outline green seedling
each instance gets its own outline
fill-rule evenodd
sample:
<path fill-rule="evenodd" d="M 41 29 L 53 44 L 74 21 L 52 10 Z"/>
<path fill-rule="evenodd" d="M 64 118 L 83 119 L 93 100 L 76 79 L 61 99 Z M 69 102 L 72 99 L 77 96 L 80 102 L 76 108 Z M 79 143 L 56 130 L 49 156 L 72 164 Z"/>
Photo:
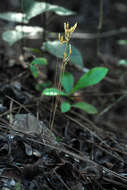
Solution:
<path fill-rule="evenodd" d="M 56 88 L 47 88 L 44 90 L 43 90 L 42 94 L 48 96 L 63 96 L 67 97 L 70 101 L 63 101 L 61 104 L 60 109 L 61 107 L 61 112 L 66 112 L 70 110 L 72 108 L 77 108 L 82 110 L 90 114 L 95 114 L 97 113 L 97 109 L 92 105 L 85 102 L 70 103 L 72 102 L 72 97 L 74 97 L 75 92 L 79 91 L 84 88 L 94 85 L 100 82 L 106 75 L 108 71 L 108 69 L 104 67 L 94 67 L 96 68 L 92 68 L 90 71 L 83 75 L 81 77 L 76 83 L 74 86 L 74 78 L 72 74 L 68 72 L 64 72 L 64 74 L 62 77 L 60 82 L 62 87 L 63 87 L 63 90 L 60 90 Z"/>
<path fill-rule="evenodd" d="M 47 60 L 44 58 L 35 58 L 30 64 L 30 70 L 34 78 L 38 78 L 39 74 L 39 67 L 41 67 L 47 65 Z"/>
<path fill-rule="evenodd" d="M 33 76 L 37 81 L 37 85 L 36 83 L 35 88 L 37 91 L 42 91 L 44 89 L 48 87 L 51 87 L 52 85 L 51 81 L 47 81 L 45 82 L 39 79 L 41 77 L 42 73 L 41 69 L 43 69 L 43 67 L 47 65 L 47 59 L 39 57 L 40 58 L 36 58 L 29 64 L 29 68 Z"/>
<path fill-rule="evenodd" d="M 61 110 L 61 112 L 65 112 L 69 111 L 72 107 L 78 108 L 90 114 L 95 114 L 97 113 L 97 109 L 92 105 L 85 102 L 83 102 L 71 103 L 76 92 L 86 87 L 94 85 L 100 82 L 106 75 L 108 71 L 108 69 L 103 67 L 96 67 L 92 69 L 81 77 L 76 83 L 74 86 L 74 78 L 72 74 L 68 72 L 65 71 L 66 66 L 71 57 L 73 51 L 69 42 L 72 34 L 75 30 L 77 26 L 77 23 L 73 24 L 75 25 L 69 28 L 69 23 L 67 22 L 68 23 L 64 23 L 64 36 L 61 36 L 60 33 L 58 37 L 61 45 L 62 47 L 64 44 L 63 53 L 63 60 L 61 66 L 60 74 L 59 78 L 59 82 L 57 88 L 47 88 L 44 90 L 43 90 L 42 94 L 48 96 L 56 96 L 56 100 L 54 112 L 55 113 L 58 103 L 62 100 L 58 97 L 61 96 L 68 97 L 69 101 L 63 101 L 60 106 Z M 52 129 L 52 124 L 51 127 Z"/>

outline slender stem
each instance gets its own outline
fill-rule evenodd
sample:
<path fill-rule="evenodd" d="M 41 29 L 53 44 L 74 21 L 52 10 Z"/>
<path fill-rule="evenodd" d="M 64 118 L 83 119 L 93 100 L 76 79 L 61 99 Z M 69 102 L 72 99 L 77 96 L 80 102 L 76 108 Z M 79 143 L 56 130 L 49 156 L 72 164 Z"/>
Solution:
<path fill-rule="evenodd" d="M 98 30 L 97 35 L 99 36 L 101 32 L 103 23 L 103 0 L 100 0 L 99 11 L 99 18 L 97 30 Z M 99 54 L 99 50 L 100 42 L 100 38 L 97 38 L 97 57 Z"/>
<path fill-rule="evenodd" d="M 67 63 L 64 57 L 60 68 L 60 73 L 59 77 L 58 86 L 57 87 L 60 92 L 61 90 L 61 82 L 63 75 L 64 77 L 65 68 Z M 56 112 L 60 98 L 60 95 L 57 95 L 56 98 L 54 109 L 53 115 L 50 127 L 51 131 L 53 129 L 54 121 Z M 67 53 L 68 43 L 68 41 L 65 45 L 65 48 L 64 53 Z"/>

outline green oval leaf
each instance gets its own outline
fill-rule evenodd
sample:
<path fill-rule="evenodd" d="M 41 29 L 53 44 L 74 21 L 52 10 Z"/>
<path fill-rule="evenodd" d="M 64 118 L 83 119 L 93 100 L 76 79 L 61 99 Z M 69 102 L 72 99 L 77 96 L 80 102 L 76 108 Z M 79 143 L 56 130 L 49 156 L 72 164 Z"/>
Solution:
<path fill-rule="evenodd" d="M 62 102 L 60 108 L 61 108 L 61 112 L 65 113 L 66 112 L 70 110 L 71 106 L 69 102 Z"/>
<path fill-rule="evenodd" d="M 126 59 L 122 59 L 120 60 L 119 60 L 118 64 L 122 66 L 127 66 L 127 60 Z"/>
<path fill-rule="evenodd" d="M 35 1 L 33 0 L 22 0 L 22 7 L 23 11 L 27 14 L 27 13 L 30 9 L 32 6 L 34 2 L 35 4 Z"/>
<path fill-rule="evenodd" d="M 43 58 L 39 57 L 41 58 L 36 58 L 30 63 L 33 65 L 39 65 L 37 66 L 47 65 L 47 59 Z"/>
<path fill-rule="evenodd" d="M 27 21 L 25 18 L 26 15 L 22 13 L 12 12 L 8 12 L 4 13 L 0 13 L 0 19 L 2 19 L 8 21 L 15 22 L 24 23 L 28 23 L 28 19 Z"/>
<path fill-rule="evenodd" d="M 55 56 L 59 58 L 63 58 L 65 49 L 65 44 L 59 44 L 61 43 L 57 40 L 55 41 L 50 41 L 43 43 L 43 47 L 42 48 L 50 53 Z M 81 67 L 83 67 L 83 59 L 81 54 L 78 49 L 73 46 L 72 47 L 72 53 L 70 57 L 70 59 L 71 63 L 72 63 Z"/>
<path fill-rule="evenodd" d="M 72 104 L 72 107 L 78 108 L 90 114 L 96 114 L 97 113 L 97 109 L 92 105 L 85 102 L 77 102 L 79 103 Z"/>
<path fill-rule="evenodd" d="M 66 96 L 66 93 L 63 92 L 55 88 L 45 88 L 47 89 L 43 90 L 42 94 L 48 96 L 58 96 L 56 95 Z"/>
<path fill-rule="evenodd" d="M 38 67 L 37 69 L 36 65 L 39 66 L 43 66 L 47 64 L 47 60 L 44 58 L 36 58 L 31 62 L 30 67 L 30 69 L 34 77 L 37 78 L 38 76 Z"/>
<path fill-rule="evenodd" d="M 92 69 L 88 72 L 89 73 L 84 74 L 78 81 L 72 91 L 74 92 L 85 87 L 97 84 L 98 83 L 105 77 L 108 71 L 108 69 L 103 67 L 96 67 Z"/>
<path fill-rule="evenodd" d="M 37 58 L 36 58 L 32 61 L 30 65 L 30 69 L 32 73 L 32 74 L 34 77 L 35 78 L 39 77 L 38 76 L 38 67 L 37 69 L 36 65 L 41 66 L 46 65 L 47 64 L 47 60 L 45 58 L 39 57 Z"/>
<path fill-rule="evenodd" d="M 32 74 L 34 77 L 35 78 L 39 77 L 38 76 L 38 72 L 37 68 L 33 65 L 31 63 L 30 67 L 30 71 L 31 69 Z"/>
<path fill-rule="evenodd" d="M 70 15 L 74 15 L 76 13 L 72 11 L 71 11 L 60 6 L 54 5 L 48 3 L 42 2 L 34 2 L 29 6 L 29 10 L 28 8 L 26 14 L 26 19 L 28 19 L 28 20 L 34 17 L 47 11 L 52 11 L 59 15 L 64 16 Z"/>
<path fill-rule="evenodd" d="M 74 78 L 72 74 L 68 72 L 65 72 L 64 75 L 61 80 L 61 83 L 66 93 L 70 93 L 72 90 L 74 83 Z"/>
<path fill-rule="evenodd" d="M 24 38 L 24 36 L 23 32 L 13 31 L 15 30 L 11 30 L 4 32 L 2 35 L 2 39 L 7 42 L 8 42 L 11 47 L 15 42 L 17 42 L 18 40 L 22 40 L 20 39 Z"/>
<path fill-rule="evenodd" d="M 24 26 L 18 25 L 15 30 L 9 30 L 3 33 L 2 35 L 2 39 L 7 42 L 10 44 L 8 45 L 12 45 L 19 40 L 24 39 L 22 38 L 26 38 L 30 39 L 36 36 L 37 36 L 38 33 L 43 33 L 43 29 L 39 27 Z"/>
<path fill-rule="evenodd" d="M 118 40 L 117 44 L 118 43 L 120 45 L 127 45 L 127 40 Z"/>

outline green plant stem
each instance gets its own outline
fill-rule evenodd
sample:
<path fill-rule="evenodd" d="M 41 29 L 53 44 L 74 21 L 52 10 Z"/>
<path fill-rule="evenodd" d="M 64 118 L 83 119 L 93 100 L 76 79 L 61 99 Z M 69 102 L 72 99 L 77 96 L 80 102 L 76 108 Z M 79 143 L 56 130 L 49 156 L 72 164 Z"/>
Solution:
<path fill-rule="evenodd" d="M 66 65 L 67 63 L 63 57 L 63 59 L 62 64 L 60 68 L 60 73 L 59 77 L 58 86 L 57 86 L 59 91 L 61 91 L 61 80 L 64 74 Z M 55 104 L 54 108 L 53 115 L 50 127 L 51 131 L 53 128 L 55 116 L 59 101 L 60 101 L 60 95 L 59 95 L 57 96 L 56 97 Z M 68 44 L 67 42 L 65 48 L 64 53 L 67 53 Z"/>

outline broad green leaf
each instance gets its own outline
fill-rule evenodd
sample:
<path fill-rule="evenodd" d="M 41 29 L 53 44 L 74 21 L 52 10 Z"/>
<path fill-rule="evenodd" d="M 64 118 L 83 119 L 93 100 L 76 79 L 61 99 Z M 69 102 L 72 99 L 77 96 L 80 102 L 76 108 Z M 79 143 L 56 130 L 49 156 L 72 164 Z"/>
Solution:
<path fill-rule="evenodd" d="M 77 108 L 78 108 L 90 114 L 96 114 L 97 113 L 97 109 L 92 105 L 85 102 L 79 102 L 74 104 L 73 104 L 70 106 Z"/>
<path fill-rule="evenodd" d="M 42 94 L 48 96 L 58 96 L 56 95 L 66 96 L 66 93 L 63 92 L 55 88 L 45 88 L 47 89 L 43 90 Z"/>
<path fill-rule="evenodd" d="M 96 67 L 92 69 L 88 72 L 89 73 L 84 74 L 77 82 L 73 89 L 72 88 L 72 92 L 74 92 L 85 87 L 97 84 L 98 83 L 105 77 L 108 71 L 108 69 L 103 67 Z"/>
<path fill-rule="evenodd" d="M 37 66 L 35 66 L 31 64 L 30 67 L 30 71 L 31 69 L 32 74 L 34 77 L 35 78 L 39 77 L 38 76 L 38 71 L 36 67 Z"/>
<path fill-rule="evenodd" d="M 59 15 L 64 16 L 73 15 L 76 13 L 72 11 L 71 11 L 60 6 L 54 5 L 48 3 L 42 2 L 33 2 L 28 10 L 27 9 L 26 19 L 28 19 L 28 20 L 34 17 L 47 11 L 52 11 Z"/>
<path fill-rule="evenodd" d="M 28 23 L 28 19 L 27 21 L 25 18 L 26 15 L 22 13 L 12 12 L 8 12 L 4 13 L 0 13 L 0 19 L 3 19 L 7 21 L 14 22 L 24 23 Z"/>
<path fill-rule="evenodd" d="M 127 40 L 118 40 L 118 44 L 121 45 L 127 45 Z"/>
<path fill-rule="evenodd" d="M 53 55 L 59 58 L 63 58 L 65 49 L 65 44 L 59 44 L 61 43 L 57 40 L 55 41 L 50 41 L 43 43 L 43 45 L 42 49 L 46 50 L 47 51 Z M 70 57 L 70 59 L 71 63 L 75 64 L 81 67 L 83 67 L 83 59 L 81 55 L 81 54 L 78 49 L 73 46 L 72 47 L 72 53 Z"/>
<path fill-rule="evenodd" d="M 70 93 L 73 87 L 74 83 L 74 78 L 72 74 L 68 72 L 65 72 L 62 78 L 61 79 L 61 83 L 66 93 Z"/>
<path fill-rule="evenodd" d="M 47 65 L 47 59 L 43 58 L 36 58 L 30 63 L 33 65 L 39 65 L 37 66 Z"/>
<path fill-rule="evenodd" d="M 2 39 L 7 42 L 8 42 L 10 46 L 11 46 L 19 40 L 20 40 L 25 37 L 24 33 L 23 32 L 19 32 L 14 30 L 9 30 L 5 32 L 2 34 Z"/>
<path fill-rule="evenodd" d="M 9 30 L 3 33 L 2 36 L 3 40 L 9 43 L 9 45 L 12 45 L 19 40 L 24 39 L 22 38 L 26 38 L 30 39 L 34 37 L 39 33 L 43 33 L 43 29 L 39 27 L 23 26 L 18 25 L 15 30 Z"/>
<path fill-rule="evenodd" d="M 35 1 L 33 0 L 22 0 L 21 4 L 22 2 L 22 7 L 23 11 L 27 14 L 27 13 L 30 9 L 32 6 L 34 2 L 35 4 Z"/>
<path fill-rule="evenodd" d="M 62 102 L 60 108 L 61 108 L 61 112 L 65 113 L 66 112 L 70 110 L 71 106 L 69 102 Z"/>

